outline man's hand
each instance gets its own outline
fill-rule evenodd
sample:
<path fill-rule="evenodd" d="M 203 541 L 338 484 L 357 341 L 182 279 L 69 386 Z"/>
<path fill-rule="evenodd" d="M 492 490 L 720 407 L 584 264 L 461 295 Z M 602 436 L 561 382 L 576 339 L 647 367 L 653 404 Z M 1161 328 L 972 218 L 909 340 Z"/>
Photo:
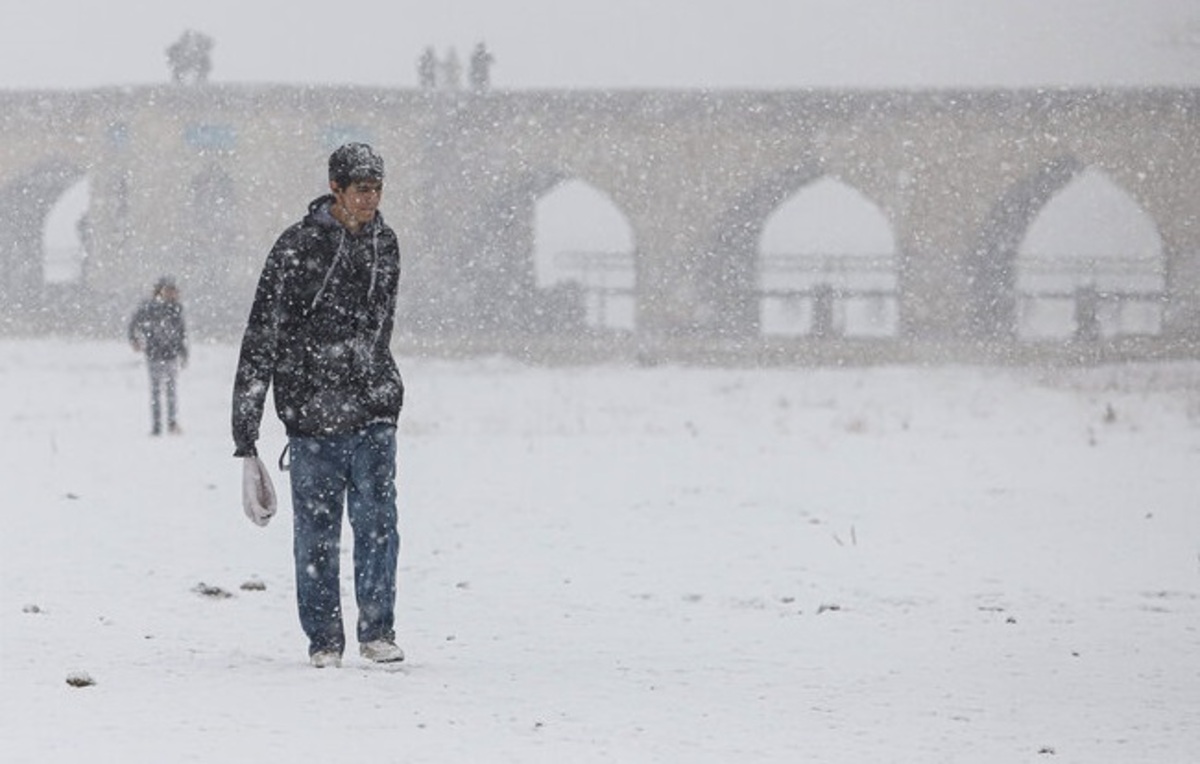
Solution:
<path fill-rule="evenodd" d="M 277 499 L 273 485 L 265 466 L 257 456 L 242 457 L 243 467 L 243 509 L 248 518 L 258 526 L 265 527 L 277 511 Z"/>

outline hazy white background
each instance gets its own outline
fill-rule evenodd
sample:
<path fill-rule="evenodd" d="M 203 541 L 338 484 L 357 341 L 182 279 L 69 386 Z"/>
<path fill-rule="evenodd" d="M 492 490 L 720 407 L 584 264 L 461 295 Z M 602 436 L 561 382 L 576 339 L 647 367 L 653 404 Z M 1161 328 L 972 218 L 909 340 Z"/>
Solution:
<path fill-rule="evenodd" d="M 1193 362 L 1052 372 L 982 369 L 535 369 L 492 358 L 456 363 L 404 358 L 410 392 L 401 434 L 402 555 L 401 633 L 411 659 L 393 674 L 350 658 L 342 671 L 310 671 L 294 614 L 288 512 L 265 530 L 242 518 L 227 423 L 234 347 L 199 344 L 182 381 L 183 438 L 147 439 L 144 366 L 117 337 L 101 342 L 8 339 L 0 344 L 0 457 L 7 501 L 0 504 L 0 747 L 5 762 L 296 762 L 302 760 L 596 762 L 1180 762 L 1197 760 L 1200 666 L 1196 486 L 1200 371 Z M 831 1 L 375 2 L 112 2 L 44 0 L 7 6 L 0 32 L 0 88 L 74 88 L 167 82 L 164 49 L 188 27 L 215 38 L 213 81 L 416 85 L 415 60 L 426 44 L 465 55 L 481 39 L 494 50 L 496 88 L 1119 85 L 1200 84 L 1200 4 L 1197 0 Z M 1116 219 L 1143 232 L 1141 212 L 1098 180 L 1060 220 Z M 580 230 L 588 245 L 627 249 L 618 224 Z M 836 239 L 830 246 L 891 247 L 881 224 L 865 242 Z M 805 226 L 770 246 L 829 241 Z M 268 414 L 263 453 L 279 453 L 281 429 Z M 229 589 L 230 599 L 201 598 L 198 582 Z M 1104 253 L 1125 235 L 1111 232 L 1086 246 Z M 64 679 L 86 671 L 97 685 L 75 690 Z M 1046 241 L 1039 221 L 1024 253 Z M 245 580 L 263 581 L 265 592 L 241 591 Z"/>
<path fill-rule="evenodd" d="M 496 56 L 492 82 L 499 88 L 742 87 L 1072 85 L 1197 84 L 1200 80 L 1200 4 L 1194 0 L 772 0 L 469 0 L 406 2 L 374 0 L 337 4 L 315 0 L 227 0 L 94 3 L 90 0 L 46 0 L 9 5 L 0 33 L 0 88 L 69 88 L 165 81 L 168 77 L 164 49 L 188 27 L 215 38 L 213 82 L 310 82 L 415 87 L 415 59 L 431 44 L 441 56 L 453 46 L 464 63 L 474 43 L 484 40 Z"/>

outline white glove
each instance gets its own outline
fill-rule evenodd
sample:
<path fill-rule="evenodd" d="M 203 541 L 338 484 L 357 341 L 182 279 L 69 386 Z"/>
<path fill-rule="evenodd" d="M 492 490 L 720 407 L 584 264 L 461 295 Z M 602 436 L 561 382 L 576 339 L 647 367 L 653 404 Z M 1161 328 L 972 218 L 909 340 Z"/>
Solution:
<path fill-rule="evenodd" d="M 265 466 L 257 456 L 243 457 L 243 506 L 245 513 L 250 520 L 260 527 L 265 527 L 277 511 L 277 499 L 273 485 Z"/>

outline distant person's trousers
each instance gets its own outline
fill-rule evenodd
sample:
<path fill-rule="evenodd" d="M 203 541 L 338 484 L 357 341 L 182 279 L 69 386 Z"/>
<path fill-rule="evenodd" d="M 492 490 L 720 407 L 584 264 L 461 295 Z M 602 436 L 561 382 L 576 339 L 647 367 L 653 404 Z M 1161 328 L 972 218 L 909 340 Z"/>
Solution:
<path fill-rule="evenodd" d="M 309 654 L 328 651 L 343 653 L 345 644 L 339 583 L 340 542 L 344 507 L 352 530 L 355 597 L 358 611 L 356 634 L 360 643 L 381 639 L 395 640 L 394 615 L 396 592 L 396 574 L 400 542 L 395 484 L 396 462 L 395 425 L 379 423 L 349 435 L 289 438 L 290 476 L 294 521 L 294 552 L 297 598 L 301 626 L 309 640 Z"/>
<path fill-rule="evenodd" d="M 150 386 L 152 433 L 159 434 L 162 430 L 163 399 L 165 396 L 167 426 L 173 430 L 177 425 L 177 379 L 179 367 L 178 359 L 148 359 Z"/>

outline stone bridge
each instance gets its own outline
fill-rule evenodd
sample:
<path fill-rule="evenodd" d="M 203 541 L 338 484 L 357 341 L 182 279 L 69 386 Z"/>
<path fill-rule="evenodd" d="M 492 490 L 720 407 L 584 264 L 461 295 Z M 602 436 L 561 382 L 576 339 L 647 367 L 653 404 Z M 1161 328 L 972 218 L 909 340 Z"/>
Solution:
<path fill-rule="evenodd" d="M 1015 343 L 1017 250 L 1032 221 L 1050 198 L 1085 168 L 1100 169 L 1153 220 L 1161 237 L 1165 286 L 1157 344 L 1194 345 L 1200 330 L 1200 89 L 730 92 L 675 91 L 430 93 L 409 90 L 235 85 L 174 86 L 0 94 L 0 330 L 23 331 L 48 324 L 113 332 L 159 273 L 174 273 L 184 286 L 191 321 L 201 335 L 228 336 L 244 319 L 260 265 L 274 238 L 326 187 L 325 164 L 330 149 L 349 139 L 373 142 L 389 163 L 383 212 L 400 236 L 406 262 L 398 330 L 401 336 L 531 336 L 564 330 L 534 275 L 534 211 L 537 200 L 564 180 L 580 179 L 607 195 L 628 221 L 634 237 L 636 331 L 638 342 L 752 343 L 760 341 L 759 242 L 766 219 L 790 196 L 819 178 L 834 177 L 872 201 L 891 224 L 895 242 L 898 326 L 891 342 Z M 47 284 L 43 276 L 42 228 L 47 215 L 63 192 L 85 177 L 90 185 L 82 278 L 66 287 Z"/>

